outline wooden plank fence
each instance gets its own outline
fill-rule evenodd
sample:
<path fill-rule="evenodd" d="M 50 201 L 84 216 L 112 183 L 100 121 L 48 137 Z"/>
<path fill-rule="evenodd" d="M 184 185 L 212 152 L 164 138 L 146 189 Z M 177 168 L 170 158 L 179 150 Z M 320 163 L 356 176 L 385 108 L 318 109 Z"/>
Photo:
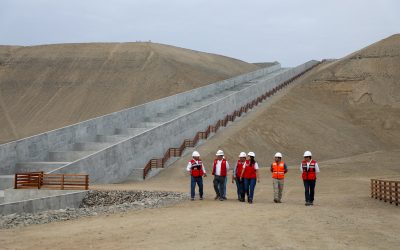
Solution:
<path fill-rule="evenodd" d="M 29 172 L 25 173 L 16 173 L 15 178 L 14 189 L 48 189 L 71 190 L 83 190 L 81 189 L 89 190 L 89 176 L 86 174 L 45 174 L 42 172 Z"/>
<path fill-rule="evenodd" d="M 278 91 L 285 87 L 315 67 L 321 63 L 319 63 L 288 80 L 279 85 L 271 90 L 258 97 L 252 101 L 243 106 L 238 110 L 236 110 L 231 114 L 226 115 L 222 120 L 217 121 L 217 123 L 213 125 L 208 126 L 208 128 L 204 131 L 197 132 L 193 139 L 185 139 L 179 148 L 169 148 L 164 155 L 163 158 L 157 159 L 151 159 L 146 165 L 143 170 L 143 179 L 145 179 L 149 171 L 153 168 L 163 168 L 166 162 L 172 157 L 181 157 L 184 150 L 188 147 L 194 147 L 200 139 L 207 139 L 211 133 L 216 133 L 221 126 L 226 127 L 229 122 L 233 122 L 236 117 L 240 117 L 242 114 L 247 112 L 255 106 L 256 106 L 264 100 L 273 95 Z"/>
<path fill-rule="evenodd" d="M 375 179 L 371 179 L 371 198 L 382 200 L 385 202 L 389 202 L 390 204 L 394 203 L 397 207 L 399 205 L 400 195 L 400 181 L 392 180 Z"/>

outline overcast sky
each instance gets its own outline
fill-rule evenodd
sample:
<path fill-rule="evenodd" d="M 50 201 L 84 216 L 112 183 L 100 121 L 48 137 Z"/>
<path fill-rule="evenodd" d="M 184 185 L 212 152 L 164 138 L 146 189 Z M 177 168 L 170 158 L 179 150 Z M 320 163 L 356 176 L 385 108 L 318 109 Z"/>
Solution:
<path fill-rule="evenodd" d="M 251 62 L 279 60 L 284 66 L 293 66 L 311 59 L 340 58 L 353 51 L 400 31 L 400 0 L 394 0 L 140 0 L 7 0 L 0 0 L 0 44 L 15 45 L 31 45 L 55 43 L 152 41 L 207 52 L 220 54 Z"/>

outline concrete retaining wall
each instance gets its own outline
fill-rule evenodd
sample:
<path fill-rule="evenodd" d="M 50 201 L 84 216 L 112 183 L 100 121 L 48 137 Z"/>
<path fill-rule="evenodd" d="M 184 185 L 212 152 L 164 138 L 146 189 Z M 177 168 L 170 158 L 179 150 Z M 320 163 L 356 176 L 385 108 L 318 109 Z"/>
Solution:
<path fill-rule="evenodd" d="M 199 108 L 185 115 L 176 118 L 150 130 L 84 158 L 53 171 L 53 173 L 79 173 L 83 172 L 89 174 L 91 182 L 104 183 L 120 182 L 125 180 L 136 169 L 143 168 L 150 159 L 160 157 L 171 147 L 177 147 L 187 138 L 193 138 L 198 131 L 204 131 L 209 125 L 214 124 L 220 119 L 266 92 L 272 89 L 281 83 L 295 76 L 318 63 L 317 61 L 310 61 L 295 68 L 287 69 L 283 71 L 278 75 L 271 78 L 261 79 L 258 83 L 231 94 L 210 104 Z"/>
<path fill-rule="evenodd" d="M 15 213 L 36 213 L 41 211 L 61 209 L 70 208 L 78 208 L 85 195 L 89 191 L 77 191 L 73 192 L 69 191 L 69 193 L 55 196 L 49 196 L 40 198 L 24 200 L 22 201 L 0 204 L 0 214 L 5 215 Z"/>
<path fill-rule="evenodd" d="M 154 101 L 117 112 L 51 131 L 8 143 L 0 145 L 0 175 L 7 175 L 15 173 L 15 167 L 17 162 L 49 161 L 49 156 L 48 152 L 66 148 L 75 143 L 83 141 L 91 141 L 99 134 L 112 134 L 116 128 L 122 128 L 131 127 L 135 124 L 145 121 L 148 114 L 161 113 L 179 105 L 184 105 L 188 102 L 194 99 L 200 99 L 210 94 L 222 91 L 231 87 L 267 74 L 276 71 L 280 69 L 280 63 L 270 67 L 262 69 L 209 85 Z M 117 155 L 124 154 L 128 152 L 122 152 L 116 153 L 111 149 L 104 152 L 108 162 L 112 165 L 118 164 Z M 95 163 L 88 159 L 88 164 Z M 151 141 L 151 138 L 147 139 L 140 139 Z M 127 156 L 128 160 L 132 158 Z M 129 150 L 124 146 L 125 150 Z"/>

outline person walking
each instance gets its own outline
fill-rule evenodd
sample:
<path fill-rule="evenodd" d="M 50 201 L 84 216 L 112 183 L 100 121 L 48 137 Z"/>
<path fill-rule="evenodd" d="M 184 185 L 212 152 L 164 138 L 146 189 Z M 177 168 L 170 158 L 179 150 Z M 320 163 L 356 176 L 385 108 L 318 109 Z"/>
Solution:
<path fill-rule="evenodd" d="M 245 201 L 244 186 L 244 182 L 242 178 L 241 179 L 241 174 L 244 167 L 248 161 L 246 161 L 246 154 L 245 152 L 241 152 L 239 155 L 239 159 L 236 164 L 233 170 L 232 181 L 232 183 L 236 182 L 238 199 L 239 201 L 243 202 Z"/>
<path fill-rule="evenodd" d="M 250 152 L 247 154 L 249 158 L 248 160 L 248 164 L 245 165 L 242 171 L 241 176 L 244 182 L 244 190 L 247 195 L 248 201 L 248 203 L 252 204 L 253 202 L 254 193 L 255 187 L 257 182 L 259 182 L 259 176 L 258 172 L 259 168 L 258 164 L 255 160 L 255 154 L 254 152 Z"/>
<path fill-rule="evenodd" d="M 217 157 L 214 161 L 212 173 L 214 176 L 213 185 L 214 183 L 214 189 L 216 193 L 216 195 L 215 200 L 219 199 L 221 201 L 225 200 L 224 193 L 225 179 L 226 181 L 227 174 L 229 170 L 229 165 L 228 161 L 224 158 L 224 153 L 222 150 L 218 150 L 216 154 L 216 158 Z"/>
<path fill-rule="evenodd" d="M 320 172 L 320 170 L 318 164 L 315 160 L 312 159 L 312 153 L 309 151 L 305 151 L 304 155 L 304 159 L 302 162 L 300 166 L 300 170 L 302 173 L 302 177 L 305 190 L 305 205 L 307 206 L 311 206 L 313 205 L 315 189 L 316 181 L 316 173 Z"/>
<path fill-rule="evenodd" d="M 199 188 L 199 192 L 200 200 L 203 200 L 203 177 L 207 176 L 205 168 L 200 158 L 200 156 L 199 152 L 195 151 L 192 154 L 193 159 L 190 160 L 187 165 L 186 169 L 189 173 L 190 171 L 191 179 L 191 200 L 193 201 L 195 197 L 195 190 L 196 182 Z"/>
<path fill-rule="evenodd" d="M 282 161 L 282 154 L 279 152 L 277 152 L 274 157 L 274 161 L 271 165 L 270 172 L 271 170 L 273 182 L 274 198 L 274 202 L 277 203 L 281 203 L 284 181 L 285 174 L 288 172 L 286 163 Z"/>

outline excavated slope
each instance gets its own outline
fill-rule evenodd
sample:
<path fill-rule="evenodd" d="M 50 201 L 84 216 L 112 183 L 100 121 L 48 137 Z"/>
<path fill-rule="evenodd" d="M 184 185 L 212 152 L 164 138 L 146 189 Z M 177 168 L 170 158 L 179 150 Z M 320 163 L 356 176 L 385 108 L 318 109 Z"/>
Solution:
<path fill-rule="evenodd" d="M 69 44 L 34 46 L 30 47 L 0 46 L 0 143 L 11 141 L 92 118 L 205 85 L 214 82 L 258 69 L 258 66 L 231 58 L 164 45 L 151 43 L 93 43 L 91 44 Z"/>

